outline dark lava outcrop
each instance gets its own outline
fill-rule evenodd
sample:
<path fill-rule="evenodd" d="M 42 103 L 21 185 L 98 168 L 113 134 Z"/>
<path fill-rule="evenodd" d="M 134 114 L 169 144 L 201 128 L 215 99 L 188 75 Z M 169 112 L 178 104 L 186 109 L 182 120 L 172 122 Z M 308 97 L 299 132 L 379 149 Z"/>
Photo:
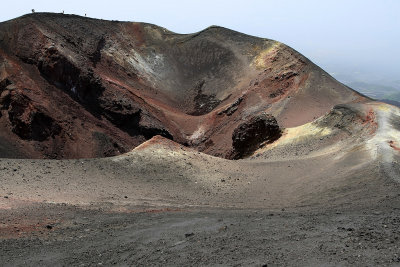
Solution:
<path fill-rule="evenodd" d="M 231 158 L 236 159 L 242 158 L 249 155 L 257 149 L 262 145 L 274 142 L 276 140 L 281 136 L 281 130 L 278 125 L 276 119 L 271 115 L 262 113 L 263 114 L 252 117 L 248 120 L 237 127 L 233 132 L 232 138 L 232 142 L 233 150 Z"/>
<path fill-rule="evenodd" d="M 157 134 L 212 155 L 228 158 L 238 158 L 248 154 L 256 147 L 267 141 L 271 142 L 278 137 L 276 129 L 301 125 L 321 116 L 338 103 L 365 102 L 365 98 L 339 83 L 299 53 L 283 44 L 272 40 L 253 37 L 224 28 L 213 26 L 194 34 L 177 34 L 152 24 L 98 20 L 71 15 L 43 13 L 34 13 L 0 24 L 0 157 L 51 158 L 87 158 L 117 155 L 130 150 Z M 261 119 L 264 113 L 271 114 L 277 121 L 267 118 Z"/>

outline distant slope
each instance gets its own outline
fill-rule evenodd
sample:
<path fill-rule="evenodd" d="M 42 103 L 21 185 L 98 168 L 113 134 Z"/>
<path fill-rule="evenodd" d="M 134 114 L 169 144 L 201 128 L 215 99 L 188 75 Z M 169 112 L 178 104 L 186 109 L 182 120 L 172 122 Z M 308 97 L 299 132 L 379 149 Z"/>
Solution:
<path fill-rule="evenodd" d="M 372 84 L 363 82 L 349 82 L 348 85 L 363 94 L 375 99 L 381 100 L 385 99 L 395 101 L 400 101 L 400 88 L 376 84 Z"/>
<path fill-rule="evenodd" d="M 381 99 L 380 101 L 384 102 L 385 103 L 390 104 L 395 106 L 400 107 L 400 102 L 388 99 Z"/>

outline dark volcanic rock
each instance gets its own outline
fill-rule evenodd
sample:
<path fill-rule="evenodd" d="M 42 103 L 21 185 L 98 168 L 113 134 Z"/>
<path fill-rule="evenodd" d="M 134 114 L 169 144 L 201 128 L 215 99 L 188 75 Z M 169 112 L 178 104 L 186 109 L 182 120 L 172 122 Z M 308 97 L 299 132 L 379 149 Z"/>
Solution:
<path fill-rule="evenodd" d="M 203 87 L 206 81 L 202 80 L 195 87 L 196 92 L 197 90 L 197 94 L 194 98 L 195 105 L 194 106 L 194 111 L 189 114 L 191 115 L 198 116 L 206 114 L 210 112 L 222 102 L 216 98 L 214 94 L 210 95 L 204 94 L 202 90 Z"/>
<path fill-rule="evenodd" d="M 243 97 L 239 97 L 238 99 L 227 108 L 224 110 L 218 113 L 218 115 L 220 115 L 227 114 L 225 115 L 230 116 L 235 112 L 236 112 L 239 107 L 239 106 L 243 100 Z"/>
<path fill-rule="evenodd" d="M 13 127 L 12 130 L 16 134 L 23 139 L 41 141 L 43 141 L 50 137 L 53 137 L 61 132 L 61 128 L 52 118 L 47 115 L 42 111 L 34 108 L 29 99 L 25 96 L 16 95 L 12 100 L 8 114 L 9 119 Z"/>
<path fill-rule="evenodd" d="M 233 159 L 237 159 L 242 158 L 252 153 L 262 145 L 267 143 L 271 143 L 280 138 L 281 134 L 281 130 L 276 120 L 273 116 L 268 114 L 262 113 L 263 114 L 252 117 L 245 122 L 239 125 L 234 131 L 232 137 L 232 141 L 233 151 L 231 157 Z"/>

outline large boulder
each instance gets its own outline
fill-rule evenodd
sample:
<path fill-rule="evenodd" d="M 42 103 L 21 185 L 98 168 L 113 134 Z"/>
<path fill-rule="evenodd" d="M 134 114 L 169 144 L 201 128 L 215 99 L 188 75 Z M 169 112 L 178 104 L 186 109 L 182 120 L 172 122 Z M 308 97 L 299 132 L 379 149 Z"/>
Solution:
<path fill-rule="evenodd" d="M 232 142 L 233 150 L 230 158 L 235 159 L 239 159 L 248 156 L 261 146 L 268 143 L 271 143 L 280 138 L 281 134 L 281 130 L 274 116 L 269 114 L 263 113 L 262 114 L 251 117 L 246 121 L 238 126 L 233 132 L 232 137 Z"/>

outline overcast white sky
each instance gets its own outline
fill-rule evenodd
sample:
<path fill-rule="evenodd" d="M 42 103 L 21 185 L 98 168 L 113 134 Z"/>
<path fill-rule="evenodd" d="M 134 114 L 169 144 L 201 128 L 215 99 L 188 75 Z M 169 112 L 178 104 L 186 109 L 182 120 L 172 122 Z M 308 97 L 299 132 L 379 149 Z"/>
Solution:
<path fill-rule="evenodd" d="M 33 1 L 23 0 L 14 0 L 3 2 L 0 14 L 0 21 L 11 19 L 27 13 L 33 8 L 38 12 L 62 12 L 83 15 L 87 13 L 90 17 L 114 20 L 129 21 L 139 21 L 153 23 L 179 33 L 186 33 L 195 32 L 212 25 L 218 25 L 230 28 L 244 33 L 277 40 L 285 43 L 299 51 L 326 70 L 343 80 L 346 75 L 356 79 L 361 79 L 371 82 L 400 80 L 400 0 L 278 0 L 252 0 L 244 1 L 228 0 L 192 0 L 180 1 L 176 0 L 168 1 L 157 0 L 137 1 L 124 1 L 120 0 L 108 1 L 99 0 L 95 1 L 71 0 L 61 1 L 37 0 Z"/>

